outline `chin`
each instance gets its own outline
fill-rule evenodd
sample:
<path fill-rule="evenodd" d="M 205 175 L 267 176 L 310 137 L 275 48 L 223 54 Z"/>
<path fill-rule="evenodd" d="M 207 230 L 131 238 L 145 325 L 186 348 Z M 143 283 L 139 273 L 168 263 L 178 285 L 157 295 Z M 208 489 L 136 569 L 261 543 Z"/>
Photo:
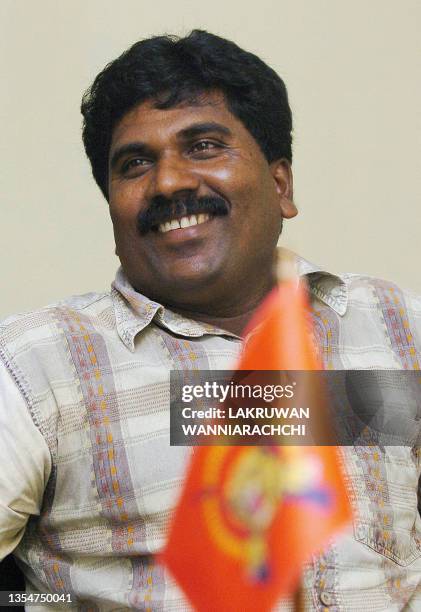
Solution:
<path fill-rule="evenodd" d="M 132 261 L 129 268 L 123 266 L 132 285 L 147 297 L 162 303 L 174 303 L 187 302 L 197 296 L 200 300 L 204 293 L 209 294 L 215 286 L 226 282 L 227 266 L 222 263 L 218 257 L 206 254 L 206 256 L 162 258 L 160 261 L 152 260 L 142 262 L 142 266 L 134 267 Z"/>
<path fill-rule="evenodd" d="M 175 289 L 173 290 L 194 290 L 204 286 L 208 287 L 218 276 L 218 274 L 212 273 L 209 269 L 205 271 L 192 271 L 189 273 L 176 274 L 166 281 Z"/>
<path fill-rule="evenodd" d="M 200 283 L 222 275 L 225 268 L 219 257 L 210 255 L 206 254 L 184 257 L 174 257 L 170 264 L 162 269 L 162 276 L 165 276 L 167 281 L 171 279 L 175 282 L 195 282 Z"/>

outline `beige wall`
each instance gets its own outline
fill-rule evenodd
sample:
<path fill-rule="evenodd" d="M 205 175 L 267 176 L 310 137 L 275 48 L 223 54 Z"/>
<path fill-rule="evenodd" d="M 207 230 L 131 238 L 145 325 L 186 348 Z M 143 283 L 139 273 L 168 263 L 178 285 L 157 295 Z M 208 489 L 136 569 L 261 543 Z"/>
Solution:
<path fill-rule="evenodd" d="M 286 80 L 295 117 L 294 173 L 300 217 L 286 224 L 283 243 L 334 269 L 365 272 L 398 281 L 401 285 L 421 291 L 421 279 L 418 269 L 421 211 L 421 55 L 420 51 L 421 3 L 417 0 L 353 0 L 262 0 L 251 2 L 176 0 L 168 2 L 96 0 L 0 0 L 2 83 L 1 110 L 1 289 L 0 316 L 39 306 L 70 294 L 107 288 L 117 267 L 107 207 L 94 183 L 81 145 L 79 105 L 82 93 L 100 69 L 136 39 L 163 32 L 185 33 L 194 27 L 204 28 L 232 39 L 267 60 Z"/>

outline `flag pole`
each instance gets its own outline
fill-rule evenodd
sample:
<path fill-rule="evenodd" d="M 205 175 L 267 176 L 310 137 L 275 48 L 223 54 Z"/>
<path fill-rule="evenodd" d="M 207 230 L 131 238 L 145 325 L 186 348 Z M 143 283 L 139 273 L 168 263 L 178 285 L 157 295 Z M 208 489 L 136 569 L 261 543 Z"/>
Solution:
<path fill-rule="evenodd" d="M 300 584 L 295 592 L 293 600 L 294 606 L 294 612 L 304 612 L 304 594 L 302 585 Z"/>
<path fill-rule="evenodd" d="M 298 277 L 296 259 L 292 252 L 284 248 L 280 250 L 277 262 L 276 273 L 278 284 L 287 281 L 296 279 L 298 283 Z M 299 584 L 293 596 L 293 604 L 294 612 L 304 612 L 304 597 L 302 585 Z"/>
<path fill-rule="evenodd" d="M 278 284 L 284 281 L 288 281 L 296 278 L 298 283 L 298 277 L 296 257 L 294 253 L 284 248 L 280 248 L 278 251 L 278 256 L 276 264 L 276 269 L 275 271 Z"/>

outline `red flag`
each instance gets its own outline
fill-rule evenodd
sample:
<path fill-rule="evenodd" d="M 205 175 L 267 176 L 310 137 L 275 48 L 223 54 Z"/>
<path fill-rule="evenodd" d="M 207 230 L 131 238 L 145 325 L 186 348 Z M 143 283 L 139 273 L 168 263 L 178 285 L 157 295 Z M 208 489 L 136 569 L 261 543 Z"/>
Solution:
<path fill-rule="evenodd" d="M 350 511 L 335 447 L 247 446 L 206 446 L 195 449 L 186 482 L 170 528 L 168 542 L 161 557 L 196 609 L 202 612 L 221 610 L 228 612 L 266 611 L 272 607 L 280 597 L 293 593 L 305 561 L 325 544 L 330 537 L 350 520 Z M 256 312 L 246 333 L 247 340 L 237 370 L 317 370 L 322 369 L 312 346 L 309 333 L 310 317 L 304 289 L 293 281 L 289 281 L 274 289 Z"/>

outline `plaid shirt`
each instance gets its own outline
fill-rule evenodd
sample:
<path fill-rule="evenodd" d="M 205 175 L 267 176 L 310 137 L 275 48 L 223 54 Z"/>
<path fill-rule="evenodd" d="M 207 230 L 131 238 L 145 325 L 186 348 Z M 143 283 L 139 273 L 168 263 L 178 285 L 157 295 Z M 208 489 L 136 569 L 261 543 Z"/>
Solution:
<path fill-rule="evenodd" d="M 162 548 L 167 524 L 181 487 L 189 449 L 169 446 L 169 373 L 171 369 L 229 369 L 236 361 L 242 340 L 230 333 L 176 314 L 134 291 L 120 270 L 110 293 L 80 296 L 36 312 L 9 318 L 0 326 L 0 559 L 14 549 L 26 576 L 28 592 L 72 593 L 75 603 L 65 609 L 92 610 L 189 610 L 189 605 L 170 577 L 151 556 Z M 355 515 L 354 529 L 332 542 L 332 546 L 306 566 L 302 579 L 305 610 L 372 612 L 421 609 L 421 522 L 417 507 L 417 488 L 420 476 L 421 458 L 418 447 L 343 447 L 350 496 Z M 337 277 L 300 260 L 301 273 L 308 275 L 317 343 L 327 369 L 419 369 L 421 360 L 421 301 L 388 282 L 350 274 Z M 290 601 L 282 601 L 279 610 L 293 609 Z"/>

